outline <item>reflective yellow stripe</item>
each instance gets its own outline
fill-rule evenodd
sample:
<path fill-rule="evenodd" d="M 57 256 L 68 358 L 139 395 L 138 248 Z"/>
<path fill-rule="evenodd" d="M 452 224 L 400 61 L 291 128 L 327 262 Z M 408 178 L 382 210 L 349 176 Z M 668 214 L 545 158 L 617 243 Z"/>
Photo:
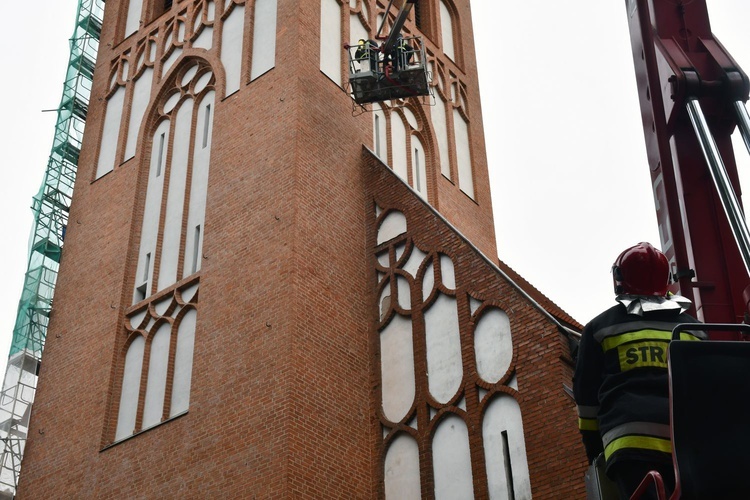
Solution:
<path fill-rule="evenodd" d="M 649 367 L 667 368 L 667 353 L 668 343 L 663 341 L 651 341 L 649 342 L 641 342 L 624 345 L 618 347 L 618 354 L 620 369 L 623 372 L 634 368 Z"/>
<path fill-rule="evenodd" d="M 624 436 L 614 440 L 607 445 L 605 449 L 605 459 L 609 459 L 612 454 L 619 450 L 627 448 L 645 449 L 659 451 L 667 453 L 672 453 L 671 440 L 653 437 L 631 435 L 629 436 Z"/>
<path fill-rule="evenodd" d="M 598 431 L 599 427 L 597 419 L 579 418 L 578 421 L 579 430 L 594 431 Z"/>
<path fill-rule="evenodd" d="M 655 330 L 651 329 L 646 329 L 637 331 L 625 333 L 608 337 L 603 340 L 602 345 L 604 352 L 626 343 L 641 340 L 656 340 L 669 341 L 672 337 L 672 333 L 668 331 Z M 680 340 L 700 340 L 699 338 L 687 332 L 680 332 Z"/>

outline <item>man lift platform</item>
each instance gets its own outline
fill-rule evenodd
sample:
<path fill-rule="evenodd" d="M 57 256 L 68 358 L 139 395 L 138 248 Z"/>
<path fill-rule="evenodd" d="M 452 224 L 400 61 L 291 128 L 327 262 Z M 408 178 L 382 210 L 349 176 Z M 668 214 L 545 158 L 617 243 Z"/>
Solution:
<path fill-rule="evenodd" d="M 387 16 L 385 16 L 375 38 L 385 41 L 380 45 L 374 40 L 359 40 L 358 45 L 352 46 L 346 44 L 344 47 L 349 56 L 349 82 L 351 94 L 358 105 L 402 98 L 417 97 L 430 95 L 429 81 L 424 46 L 420 36 L 402 37 L 401 30 L 416 0 L 405 0 L 400 8 L 387 38 L 380 35 L 385 25 Z M 393 0 L 390 0 L 386 12 L 390 10 Z"/>

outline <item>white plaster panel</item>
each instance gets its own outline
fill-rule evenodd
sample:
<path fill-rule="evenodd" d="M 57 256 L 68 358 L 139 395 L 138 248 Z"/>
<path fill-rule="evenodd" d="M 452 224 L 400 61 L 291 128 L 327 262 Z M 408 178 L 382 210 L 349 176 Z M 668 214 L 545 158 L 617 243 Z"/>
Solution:
<path fill-rule="evenodd" d="M 161 422 L 163 413 L 167 374 L 169 358 L 170 336 L 171 325 L 167 323 L 161 325 L 151 340 L 151 344 L 149 364 L 147 376 L 147 382 L 142 427 L 147 428 L 157 424 Z"/>
<path fill-rule="evenodd" d="M 360 39 L 368 40 L 370 38 L 368 32 L 366 28 L 362 23 L 358 15 L 356 14 L 350 14 L 350 45 L 356 45 Z"/>
<path fill-rule="evenodd" d="M 473 315 L 483 303 L 479 300 L 473 297 L 469 297 L 469 300 L 470 310 Z"/>
<path fill-rule="evenodd" d="M 425 150 L 421 142 L 416 136 L 411 136 L 412 162 L 412 170 L 413 188 L 419 193 L 422 198 L 426 200 L 428 199 L 427 185 L 426 163 Z"/>
<path fill-rule="evenodd" d="M 155 313 L 159 316 L 164 316 L 169 308 L 173 301 L 173 295 L 171 294 L 165 297 L 160 299 L 157 301 L 152 303 Z"/>
<path fill-rule="evenodd" d="M 209 23 L 214 21 L 215 13 L 215 4 L 212 0 L 207 3 L 207 10 L 206 19 Z"/>
<path fill-rule="evenodd" d="M 195 94 L 198 94 L 204 90 L 208 85 L 213 75 L 211 72 L 206 72 L 199 77 L 195 84 L 194 89 Z"/>
<path fill-rule="evenodd" d="M 198 285 L 197 283 L 181 289 L 180 290 L 180 294 L 183 302 L 188 303 L 193 302 L 193 301 L 198 290 Z"/>
<path fill-rule="evenodd" d="M 474 496 L 471 461 L 467 427 L 465 423 L 459 416 L 449 415 L 440 422 L 433 437 L 433 465 L 435 485 L 435 500 L 472 500 Z"/>
<path fill-rule="evenodd" d="M 141 13 L 142 15 L 143 0 L 130 0 L 128 4 L 128 9 L 126 22 L 125 35 L 126 38 L 137 31 L 140 27 Z"/>
<path fill-rule="evenodd" d="M 384 251 L 386 252 L 381 252 L 377 257 L 379 264 L 384 267 L 389 267 L 390 263 L 390 256 L 388 251 Z"/>
<path fill-rule="evenodd" d="M 396 280 L 398 292 L 398 297 L 399 307 L 405 311 L 409 311 L 411 308 L 411 296 L 409 283 L 407 279 L 403 276 L 397 275 Z"/>
<path fill-rule="evenodd" d="M 320 70 L 340 86 L 342 82 L 341 75 L 341 58 L 343 53 L 342 44 L 342 31 L 341 8 L 336 0 L 321 0 L 320 52 Z"/>
<path fill-rule="evenodd" d="M 473 199 L 474 195 L 473 175 L 471 161 L 471 157 L 469 139 L 468 125 L 459 111 L 455 108 L 453 112 L 454 118 L 454 124 L 458 172 L 458 183 L 461 190 L 466 194 Z"/>
<path fill-rule="evenodd" d="M 513 351 L 509 318 L 501 309 L 491 308 L 484 312 L 476 325 L 474 337 L 474 345 L 477 364 L 477 372 L 484 381 L 496 384 L 507 371 L 512 361 Z"/>
<path fill-rule="evenodd" d="M 188 409 L 189 405 L 194 346 L 196 323 L 196 310 L 189 310 L 183 317 L 178 328 L 175 356 L 173 381 L 170 411 L 170 416 L 174 416 Z"/>
<path fill-rule="evenodd" d="M 421 499 L 421 489 L 419 463 L 419 451 L 417 443 L 411 436 L 402 433 L 392 441 L 386 454 L 384 468 L 385 498 L 390 500 L 395 499 Z"/>
<path fill-rule="evenodd" d="M 418 122 L 416 117 L 411 110 L 405 107 L 402 110 L 409 126 L 414 130 L 419 130 L 419 127 Z"/>
<path fill-rule="evenodd" d="M 174 91 L 164 102 L 163 107 L 164 113 L 170 113 L 176 106 L 179 102 L 181 98 L 182 94 L 178 91 Z"/>
<path fill-rule="evenodd" d="M 454 41 L 453 34 L 453 21 L 448 8 L 443 0 L 440 0 L 440 16 L 442 35 L 442 46 L 444 54 L 455 61 Z"/>
<path fill-rule="evenodd" d="M 406 219 L 403 213 L 398 211 L 391 211 L 382 221 L 378 230 L 377 244 L 379 245 L 396 237 L 406 232 L 407 228 L 407 224 Z"/>
<path fill-rule="evenodd" d="M 208 172 L 211 161 L 211 139 L 213 131 L 213 124 L 215 92 L 208 92 L 198 106 L 198 120 L 195 136 L 195 149 L 193 153 L 193 169 L 190 190 L 190 203 L 188 207 L 187 233 L 185 237 L 185 256 L 182 276 L 187 276 L 201 269 L 201 256 L 203 252 L 203 244 L 204 222 L 206 214 L 206 195 L 208 191 Z"/>
<path fill-rule="evenodd" d="M 387 163 L 388 140 L 387 136 L 386 117 L 379 104 L 375 103 L 373 105 L 373 150 L 378 158 Z"/>
<path fill-rule="evenodd" d="M 214 109 L 215 93 L 211 90 L 202 100 L 198 107 L 197 120 L 189 205 L 188 209 L 187 230 L 185 237 L 185 243 L 183 276 L 188 276 L 201 269 L 201 261 L 207 190 L 209 172 Z"/>
<path fill-rule="evenodd" d="M 403 269 L 407 272 L 413 277 L 415 277 L 422 263 L 427 255 L 423 252 L 415 245 L 414 245 L 410 256 L 406 263 L 404 264 Z"/>
<path fill-rule="evenodd" d="M 391 295 L 390 284 L 388 284 L 382 289 L 379 302 L 380 314 L 381 322 L 391 310 Z"/>
<path fill-rule="evenodd" d="M 180 252 L 187 170 L 192 120 L 193 100 L 187 100 L 179 108 L 176 116 L 171 165 L 163 233 L 163 239 L 159 277 L 158 290 L 162 290 L 178 281 L 178 261 Z"/>
<path fill-rule="evenodd" d="M 182 54 L 182 48 L 176 47 L 171 53 L 168 58 L 164 61 L 162 69 L 162 76 L 166 75 L 169 70 L 179 58 Z"/>
<path fill-rule="evenodd" d="M 136 274 L 135 287 L 140 287 L 143 283 L 148 282 L 144 296 L 140 296 L 138 292 L 134 290 L 133 303 L 137 302 L 146 297 L 150 296 L 153 289 L 152 276 L 156 253 L 156 248 L 161 210 L 164 174 L 169 143 L 170 127 L 170 122 L 166 120 L 159 124 L 152 139 L 151 156 L 143 219 L 142 223 L 139 256 Z"/>
<path fill-rule="evenodd" d="M 456 299 L 440 293 L 424 315 L 427 353 L 428 385 L 431 394 L 439 403 L 447 403 L 456 393 L 460 388 L 463 374 L 463 370 Z"/>
<path fill-rule="evenodd" d="M 401 259 L 406 249 L 406 245 L 403 241 L 402 243 L 398 244 L 395 248 L 396 259 L 397 261 Z"/>
<path fill-rule="evenodd" d="M 96 174 L 97 179 L 114 169 L 116 158 L 116 154 L 125 94 L 125 87 L 119 87 L 108 101 L 105 116 Z"/>
<path fill-rule="evenodd" d="M 221 60 L 224 66 L 226 77 L 226 94 L 227 96 L 237 91 L 240 87 L 244 25 L 244 6 L 236 5 L 231 13 L 225 21 L 223 25 L 221 48 Z"/>
<path fill-rule="evenodd" d="M 276 43 L 277 19 L 277 0 L 256 0 L 255 7 L 253 41 L 252 65 L 251 70 L 251 81 L 275 67 Z"/>
<path fill-rule="evenodd" d="M 504 452 L 505 445 L 502 432 L 506 431 L 512 474 L 514 498 L 520 500 L 528 500 L 532 498 L 526 451 L 525 446 L 521 413 L 517 402 L 511 396 L 503 395 L 494 399 L 489 405 L 485 413 L 482 424 L 482 431 L 490 499 L 499 500 L 508 498 L 508 479 L 512 476 L 506 469 L 506 458 Z"/>
<path fill-rule="evenodd" d="M 135 429 L 138 401 L 140 390 L 140 384 L 144 350 L 145 344 L 145 339 L 139 335 L 130 345 L 126 354 L 117 425 L 115 439 L 119 440 L 132 435 Z"/>
<path fill-rule="evenodd" d="M 143 321 L 148 311 L 145 309 L 140 312 L 134 315 L 129 318 L 129 322 L 131 326 L 133 329 L 137 329 Z"/>
<path fill-rule="evenodd" d="M 213 43 L 213 28 L 209 26 L 205 26 L 202 30 L 198 37 L 194 40 L 192 44 L 193 48 L 202 48 L 208 50 L 212 49 Z"/>
<path fill-rule="evenodd" d="M 382 405 L 384 416 L 394 422 L 399 422 L 404 418 L 414 402 L 415 394 L 415 376 L 413 346 L 413 336 L 411 320 L 396 314 L 380 334 L 382 393 Z"/>
<path fill-rule="evenodd" d="M 401 117 L 396 113 L 391 113 L 391 133 L 392 155 L 392 167 L 395 173 L 406 182 L 408 183 L 407 164 L 406 135 L 406 130 Z"/>
<path fill-rule="evenodd" d="M 184 73 L 180 82 L 180 87 L 186 87 L 193 79 L 196 75 L 199 68 L 197 64 L 192 66 Z"/>
<path fill-rule="evenodd" d="M 125 151 L 125 159 L 126 161 L 135 156 L 138 136 L 141 125 L 146 108 L 150 100 L 153 75 L 153 68 L 146 68 L 140 78 L 135 82 L 130 117 L 127 134 L 127 139 Z"/>
<path fill-rule="evenodd" d="M 438 150 L 440 157 L 440 166 L 442 175 L 449 179 L 451 178 L 448 133 L 446 111 L 446 107 L 440 95 L 436 95 L 434 100 L 435 104 L 431 111 L 431 120 L 437 141 L 438 145 Z"/>
<path fill-rule="evenodd" d="M 440 254 L 441 273 L 442 283 L 447 289 L 451 290 L 455 290 L 456 286 L 455 274 L 454 265 L 452 260 L 449 256 L 444 254 Z"/>

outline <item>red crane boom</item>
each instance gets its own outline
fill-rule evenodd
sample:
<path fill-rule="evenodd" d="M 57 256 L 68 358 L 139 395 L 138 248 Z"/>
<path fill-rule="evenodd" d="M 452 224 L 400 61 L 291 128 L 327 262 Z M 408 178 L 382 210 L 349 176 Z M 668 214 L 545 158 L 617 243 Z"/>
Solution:
<path fill-rule="evenodd" d="M 731 135 L 736 126 L 746 127 L 747 113 L 743 103 L 747 102 L 750 80 L 712 33 L 705 0 L 626 0 L 626 5 L 646 144 L 660 232 L 662 249 L 669 259 L 676 282 L 672 291 L 692 299 L 698 319 L 716 323 L 739 323 L 746 319 L 750 294 L 750 240 L 739 200 L 740 190 Z M 746 143 L 750 145 L 750 137 L 745 137 Z"/>

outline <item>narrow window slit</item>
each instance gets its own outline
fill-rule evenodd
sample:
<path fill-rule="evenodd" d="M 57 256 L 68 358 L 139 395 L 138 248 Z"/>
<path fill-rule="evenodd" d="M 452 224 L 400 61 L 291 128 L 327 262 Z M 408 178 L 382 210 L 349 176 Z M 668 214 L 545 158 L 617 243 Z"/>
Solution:
<path fill-rule="evenodd" d="M 159 150 L 157 160 L 157 168 L 156 177 L 159 177 L 161 174 L 163 159 L 164 147 L 165 137 L 165 133 L 161 133 L 159 140 Z"/>
<path fill-rule="evenodd" d="M 206 149 L 208 142 L 208 138 L 210 122 L 210 115 L 211 105 L 207 104 L 205 109 L 204 118 L 204 123 L 202 143 L 202 147 Z"/>
<path fill-rule="evenodd" d="M 515 500 L 515 495 L 513 483 L 513 477 L 509 443 L 508 435 L 507 431 L 502 431 L 502 438 L 504 459 L 505 465 L 506 481 L 508 493 L 508 500 Z"/>
<path fill-rule="evenodd" d="M 195 228 L 194 241 L 193 256 L 192 269 L 191 273 L 195 273 L 198 269 L 199 257 L 200 242 L 201 232 L 201 226 L 197 225 Z"/>

